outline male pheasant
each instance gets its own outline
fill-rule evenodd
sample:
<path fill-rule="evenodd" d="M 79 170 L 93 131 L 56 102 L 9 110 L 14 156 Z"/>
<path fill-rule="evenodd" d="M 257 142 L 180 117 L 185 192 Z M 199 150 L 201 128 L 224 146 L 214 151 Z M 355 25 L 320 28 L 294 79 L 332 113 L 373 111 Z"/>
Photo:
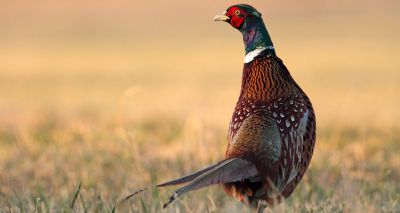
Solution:
<path fill-rule="evenodd" d="M 228 138 L 229 142 L 226 152 L 226 159 L 199 171 L 172 181 L 157 185 L 159 187 L 175 185 L 187 183 L 188 184 L 176 190 L 164 207 L 171 203 L 178 197 L 187 192 L 215 184 L 222 184 L 227 194 L 248 205 L 262 209 L 267 205 L 274 205 L 291 194 L 303 176 L 311 160 L 315 143 L 316 125 L 314 112 L 310 100 L 294 80 L 281 60 L 276 55 L 274 47 L 260 14 L 256 9 L 249 5 L 239 4 L 230 7 L 220 15 L 215 17 L 214 21 L 225 21 L 242 33 L 246 51 L 240 94 L 229 127 Z"/>

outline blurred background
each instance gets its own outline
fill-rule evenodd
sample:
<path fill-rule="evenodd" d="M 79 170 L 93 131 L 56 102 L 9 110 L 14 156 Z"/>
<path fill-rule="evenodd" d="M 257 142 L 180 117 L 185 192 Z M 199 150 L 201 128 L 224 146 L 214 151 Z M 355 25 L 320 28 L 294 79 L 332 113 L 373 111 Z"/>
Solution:
<path fill-rule="evenodd" d="M 31 209 L 112 209 L 113 202 L 128 192 L 155 181 L 177 176 L 223 158 L 228 124 L 239 93 L 244 54 L 241 34 L 225 23 L 213 23 L 213 17 L 232 5 L 232 1 L 124 1 L 22 1 L 0 0 L 0 208 Z M 399 210 L 400 159 L 398 155 L 399 148 L 400 92 L 400 2 L 395 0 L 314 1 L 283 1 L 247 1 L 262 13 L 278 54 L 312 101 L 317 115 L 317 147 L 310 171 L 299 191 L 283 208 L 290 210 L 328 208 L 349 210 Z M 202 202 L 195 202 L 194 196 L 179 202 L 173 209 L 244 209 L 224 196 L 217 187 L 217 199 L 206 190 L 201 192 Z M 154 194 L 144 196 L 145 206 L 131 201 L 131 211 L 158 210 L 159 204 L 169 193 Z M 82 200 L 70 206 L 78 182 L 82 182 Z M 349 200 L 358 204 L 350 207 L 345 204 Z M 299 201 L 310 202 L 309 206 L 301 205 Z M 365 193 L 365 200 L 356 196 Z M 333 187 L 322 187 L 328 183 Z M 91 201 L 96 204 L 89 208 Z"/>

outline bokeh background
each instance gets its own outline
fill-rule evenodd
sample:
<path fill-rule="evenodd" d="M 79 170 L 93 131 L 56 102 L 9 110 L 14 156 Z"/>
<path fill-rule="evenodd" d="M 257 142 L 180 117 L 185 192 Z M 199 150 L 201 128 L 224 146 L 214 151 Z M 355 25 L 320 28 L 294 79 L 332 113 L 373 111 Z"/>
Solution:
<path fill-rule="evenodd" d="M 114 206 L 121 211 L 144 211 L 156 212 L 172 190 L 154 190 L 128 202 L 117 203 L 119 199 L 138 188 L 181 175 L 223 158 L 228 123 L 239 93 L 244 53 L 241 34 L 227 24 L 213 22 L 212 18 L 237 1 L 183 1 L 179 0 L 161 1 L 20 1 L 0 0 L 0 208 L 15 211 L 112 211 Z M 400 2 L 395 0 L 283 1 L 246 1 L 262 13 L 278 54 L 313 102 L 317 117 L 317 145 L 309 171 L 293 197 L 273 211 L 330 211 L 349 212 L 400 211 L 400 158 L 398 154 L 400 150 L 400 59 Z M 220 188 L 213 188 L 192 193 L 175 204 L 166 211 L 228 211 L 250 211 L 225 196 Z"/>

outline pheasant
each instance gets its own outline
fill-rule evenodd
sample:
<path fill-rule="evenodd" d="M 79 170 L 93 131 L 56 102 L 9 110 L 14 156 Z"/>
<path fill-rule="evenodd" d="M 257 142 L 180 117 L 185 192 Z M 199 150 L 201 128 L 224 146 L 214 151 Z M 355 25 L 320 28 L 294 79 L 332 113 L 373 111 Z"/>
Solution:
<path fill-rule="evenodd" d="M 254 7 L 244 4 L 238 4 L 230 7 L 220 15 L 215 16 L 214 20 L 227 22 L 242 33 L 245 46 L 245 55 L 240 95 L 233 113 L 229 128 L 228 137 L 229 141 L 224 160 L 191 174 L 156 186 L 161 187 L 182 184 L 187 184 L 176 190 L 164 206 L 164 208 L 182 195 L 190 191 L 217 184 L 221 184 L 228 195 L 254 208 L 262 210 L 268 206 L 273 206 L 289 196 L 299 183 L 310 163 L 315 143 L 316 127 L 315 116 L 312 105 L 308 97 L 294 80 L 280 58 L 277 57 L 273 44 L 259 12 Z M 128 198 L 144 190 L 144 189 L 132 194 Z"/>

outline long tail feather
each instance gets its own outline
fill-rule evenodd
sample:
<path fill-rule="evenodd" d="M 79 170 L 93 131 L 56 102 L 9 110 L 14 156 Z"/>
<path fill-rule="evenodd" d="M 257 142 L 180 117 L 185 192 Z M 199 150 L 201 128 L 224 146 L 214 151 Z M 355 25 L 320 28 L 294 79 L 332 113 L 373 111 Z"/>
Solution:
<path fill-rule="evenodd" d="M 155 187 L 161 187 L 175 185 L 181 184 L 189 182 L 193 180 L 199 176 L 212 169 L 213 169 L 228 160 L 224 160 L 212 165 L 198 171 L 180 178 L 173 180 L 160 184 L 159 184 Z"/>
<path fill-rule="evenodd" d="M 141 193 L 142 192 L 147 190 L 147 187 L 139 190 L 138 190 L 131 194 L 126 197 L 125 197 L 124 201 L 130 199 L 130 198 L 135 196 L 136 195 Z"/>
<path fill-rule="evenodd" d="M 258 172 L 254 164 L 240 158 L 232 158 L 219 163 L 219 164 L 212 169 L 200 175 L 196 178 L 189 184 L 176 190 L 173 194 L 169 199 L 167 203 L 165 203 L 163 207 L 165 208 L 177 198 L 186 193 L 190 191 L 205 187 L 211 185 L 216 184 L 233 182 L 243 180 L 248 178 L 257 176 Z"/>
<path fill-rule="evenodd" d="M 169 186 L 181 184 L 189 182 L 193 180 L 203 174 L 213 169 L 228 160 L 224 160 L 217 163 L 202 169 L 198 171 L 180 178 L 163 183 L 159 184 L 155 186 L 148 187 L 138 190 L 131 194 L 127 196 L 124 200 L 130 199 L 131 198 L 141 193 L 149 188 L 155 188 Z"/>

